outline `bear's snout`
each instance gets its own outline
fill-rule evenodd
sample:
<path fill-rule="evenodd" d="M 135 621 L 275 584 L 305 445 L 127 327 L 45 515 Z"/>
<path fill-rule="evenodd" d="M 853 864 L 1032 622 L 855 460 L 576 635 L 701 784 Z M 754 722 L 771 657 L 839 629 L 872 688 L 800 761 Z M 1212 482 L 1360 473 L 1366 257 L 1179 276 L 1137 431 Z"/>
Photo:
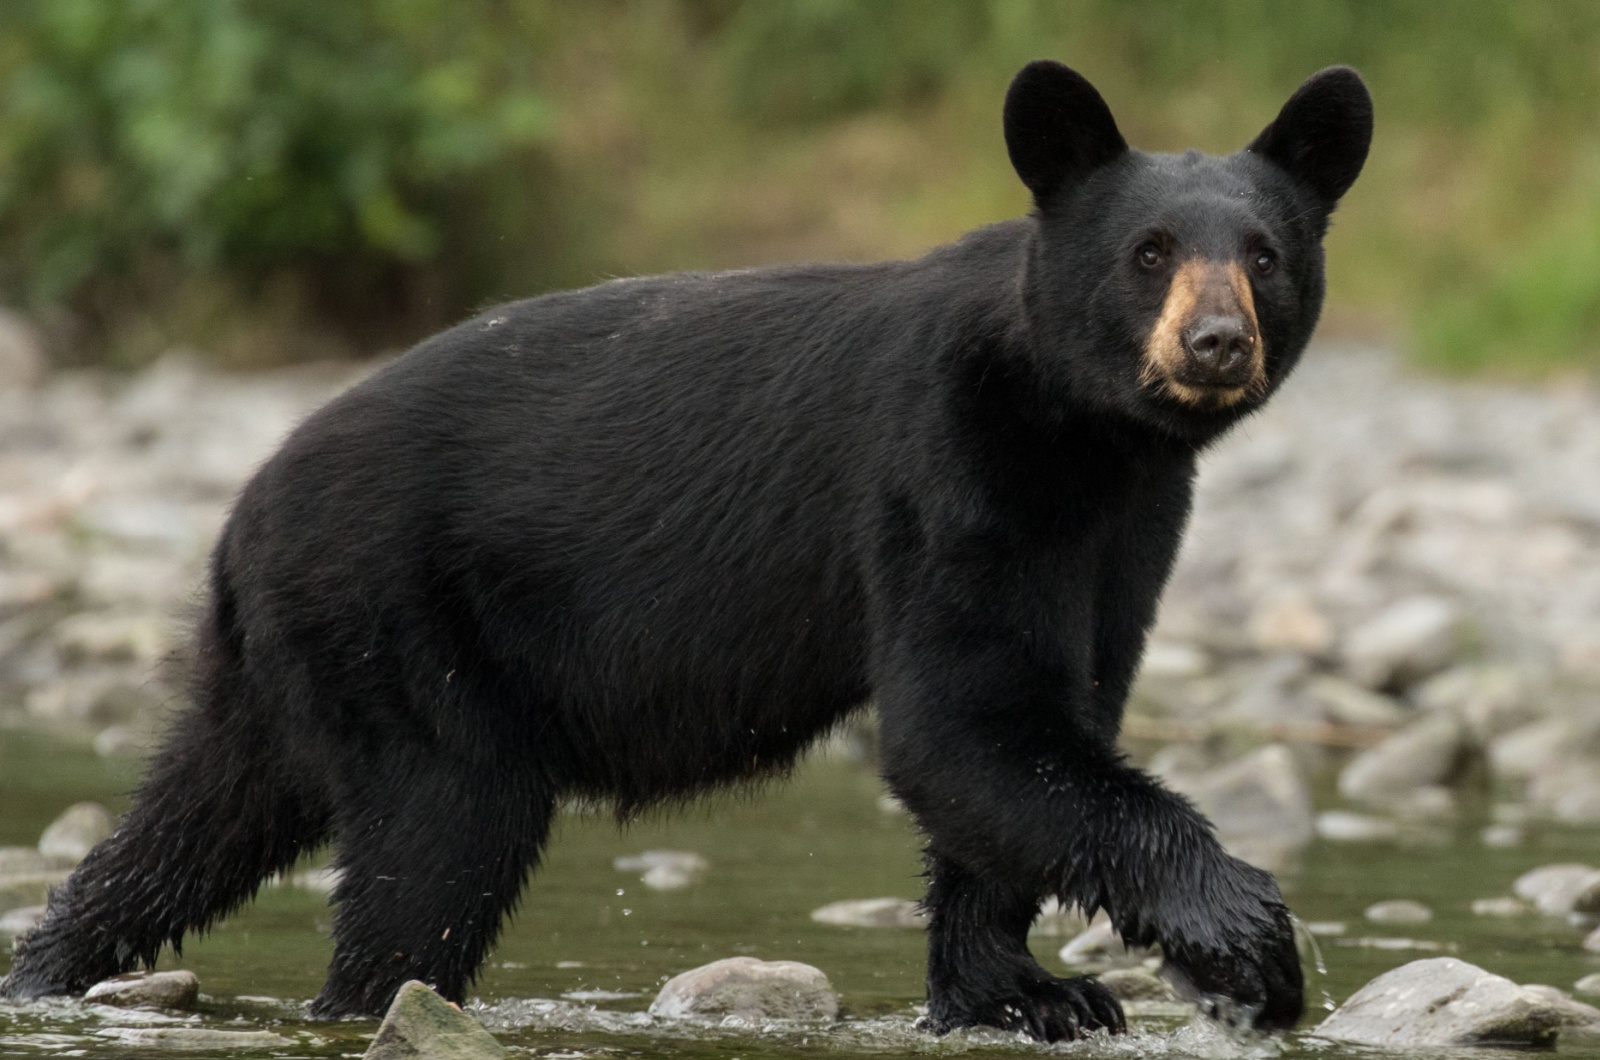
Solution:
<path fill-rule="evenodd" d="M 1236 262 L 1196 259 L 1183 262 L 1173 273 L 1159 315 L 1147 338 L 1140 378 L 1144 385 L 1189 405 L 1214 408 L 1233 405 L 1253 393 L 1266 390 L 1265 361 L 1250 282 Z"/>
<path fill-rule="evenodd" d="M 1254 329 L 1242 315 L 1207 314 L 1199 316 L 1181 332 L 1181 343 L 1189 358 L 1183 374 L 1183 381 L 1196 385 L 1233 388 L 1247 385 L 1253 372 L 1253 357 L 1256 340 Z"/>

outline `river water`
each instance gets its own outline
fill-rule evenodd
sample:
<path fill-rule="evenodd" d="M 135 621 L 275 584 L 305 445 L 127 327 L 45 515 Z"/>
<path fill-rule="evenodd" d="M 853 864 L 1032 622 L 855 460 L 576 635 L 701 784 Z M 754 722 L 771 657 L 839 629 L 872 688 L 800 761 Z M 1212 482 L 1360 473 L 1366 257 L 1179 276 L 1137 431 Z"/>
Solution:
<path fill-rule="evenodd" d="M 880 787 L 872 772 L 835 756 L 810 762 L 792 779 L 752 793 L 732 793 L 622 829 L 606 816 L 564 815 L 544 864 L 481 978 L 473 1011 L 517 1054 L 552 1058 L 658 1056 L 754 1060 L 779 1057 L 950 1054 L 983 1057 L 1058 1051 L 1081 1056 L 1320 1057 L 1380 1055 L 1330 1046 L 1302 1031 L 1285 1039 L 1242 1041 L 1204 1021 L 1171 1016 L 1136 1020 L 1130 1037 L 1047 1048 L 994 1033 L 931 1039 L 912 1026 L 922 997 L 923 938 L 915 929 L 843 929 L 814 923 L 809 911 L 838 899 L 920 894 L 918 841 L 907 818 L 877 808 Z M 1600 834 L 1538 828 L 1516 849 L 1485 848 L 1476 838 L 1483 813 L 1469 810 L 1457 824 L 1402 844 L 1314 844 L 1297 870 L 1282 875 L 1290 905 L 1307 922 L 1343 921 L 1346 934 L 1320 940 L 1326 974 L 1311 973 L 1309 1028 L 1328 999 L 1342 1000 L 1374 975 L 1409 960 L 1449 953 L 1516 980 L 1562 986 L 1600 968 L 1600 958 L 1581 950 L 1581 929 L 1540 917 L 1488 918 L 1471 914 L 1472 899 L 1504 894 L 1521 871 L 1558 860 L 1600 863 Z M 294 887 L 273 887 L 245 910 L 161 965 L 192 969 L 201 979 L 202 1002 L 196 1014 L 169 1015 L 63 1002 L 0 1006 L 0 1056 L 171 1057 L 342 1057 L 364 1052 L 375 1022 L 311 1023 L 302 1017 L 330 954 L 326 896 Z M 803 961 L 823 968 L 842 997 L 843 1019 L 832 1027 L 690 1027 L 654 1021 L 643 1013 L 662 981 L 692 966 L 737 954 Z M 138 767 L 34 734 L 0 730 L 0 845 L 27 845 L 67 804 L 92 797 L 120 811 Z M 611 864 L 616 856 L 661 848 L 699 852 L 710 870 L 686 890 L 655 892 Z M 1390 898 L 1412 898 L 1433 907 L 1433 921 L 1396 928 L 1363 921 L 1366 906 Z M 1066 973 L 1055 954 L 1064 939 L 1037 938 L 1034 945 L 1044 966 Z M 1562 1056 L 1600 1058 L 1600 1041 L 1562 1044 Z M 250 1035 L 207 1043 L 201 1030 Z"/>

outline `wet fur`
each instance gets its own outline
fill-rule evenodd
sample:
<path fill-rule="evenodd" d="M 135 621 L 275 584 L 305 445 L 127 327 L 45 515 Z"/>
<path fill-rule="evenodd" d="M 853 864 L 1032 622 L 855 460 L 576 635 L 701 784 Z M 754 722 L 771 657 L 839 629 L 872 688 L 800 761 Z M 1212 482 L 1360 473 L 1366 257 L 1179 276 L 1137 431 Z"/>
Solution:
<path fill-rule="evenodd" d="M 1194 808 L 1124 762 L 1115 745 L 1123 704 L 1188 514 L 1198 452 L 1281 383 L 1310 336 L 1323 292 L 1320 241 L 1352 148 L 1325 159 L 1296 130 L 1308 121 L 1325 143 L 1371 110 L 1354 74 L 1337 72 L 1244 152 L 1222 159 L 1128 152 L 1095 91 L 1065 67 L 1041 62 L 1020 74 L 1007 103 L 1006 137 L 1038 209 L 906 263 L 785 268 L 627 280 L 502 306 L 431 339 L 310 417 L 244 489 L 214 553 L 194 691 L 122 824 L 52 896 L 43 925 L 19 942 L 6 996 L 70 993 L 144 963 L 250 898 L 263 879 L 330 838 L 339 846 L 335 955 L 314 1014 L 376 1015 L 410 977 L 461 1000 L 543 847 L 554 807 L 569 796 L 609 800 L 621 814 L 781 770 L 871 697 L 881 717 L 883 773 L 929 837 L 929 1027 L 1000 1025 L 1051 1040 L 1122 1025 L 1120 1009 L 1096 982 L 1053 978 L 1027 954 L 1026 931 L 1045 895 L 1108 912 L 1129 942 L 1157 943 L 1197 991 L 1237 1001 L 1265 1028 L 1291 1025 L 1301 1012 L 1301 977 L 1284 906 L 1270 877 L 1225 855 Z M 1254 289 L 1267 381 L 1227 408 L 1194 407 L 1141 380 L 1141 365 L 1166 289 L 1126 267 L 1131 246 L 1154 220 L 1213 257 L 1244 223 L 1268 229 L 1285 257 L 1280 277 Z"/>

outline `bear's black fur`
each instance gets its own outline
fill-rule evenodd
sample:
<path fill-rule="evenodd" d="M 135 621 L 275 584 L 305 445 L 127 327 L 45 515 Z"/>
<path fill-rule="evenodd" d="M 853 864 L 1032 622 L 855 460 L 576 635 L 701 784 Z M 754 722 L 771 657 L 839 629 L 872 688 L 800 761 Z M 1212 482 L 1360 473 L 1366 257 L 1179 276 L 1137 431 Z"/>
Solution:
<path fill-rule="evenodd" d="M 610 799 L 622 814 L 784 768 L 870 697 L 881 716 L 883 773 L 928 836 L 929 1025 L 1010 1027 L 1051 1041 L 1124 1024 L 1117 1003 L 1094 980 L 1053 978 L 1029 956 L 1025 934 L 1044 896 L 1107 912 L 1129 942 L 1162 944 L 1169 964 L 1199 994 L 1233 1003 L 1261 1028 L 1292 1026 L 1302 1011 L 1302 978 L 1287 912 L 1271 876 L 1227 856 L 1193 807 L 1123 761 L 1115 746 L 1123 703 L 1189 510 L 1198 452 L 1272 393 L 1299 358 L 1319 313 L 1324 287 L 1321 241 L 1332 209 L 1361 169 L 1371 132 L 1371 100 L 1355 72 L 1333 67 L 1308 80 L 1251 146 L 1225 158 L 1130 151 L 1096 90 L 1066 66 L 1038 61 L 1020 72 L 1005 102 L 1006 144 L 1037 209 L 911 261 L 627 279 L 500 307 L 431 339 L 310 417 L 244 489 L 214 554 L 192 707 L 178 719 L 125 820 L 53 894 L 43 924 L 19 943 L 5 996 L 70 993 L 143 963 L 252 897 L 262 880 L 329 838 L 339 846 L 335 955 L 315 1015 L 379 1014 L 402 981 L 417 977 L 460 1000 L 539 855 L 559 799 Z"/>

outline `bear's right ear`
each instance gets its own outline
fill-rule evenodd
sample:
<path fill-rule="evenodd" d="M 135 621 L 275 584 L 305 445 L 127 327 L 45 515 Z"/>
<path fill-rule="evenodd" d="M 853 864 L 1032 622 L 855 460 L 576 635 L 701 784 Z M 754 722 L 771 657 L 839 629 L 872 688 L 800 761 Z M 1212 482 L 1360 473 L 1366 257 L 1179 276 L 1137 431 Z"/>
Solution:
<path fill-rule="evenodd" d="M 1284 105 L 1278 116 L 1245 150 L 1271 160 L 1314 191 L 1330 210 L 1360 174 L 1367 156 L 1373 132 L 1373 102 L 1361 77 L 1350 67 L 1336 66 L 1322 70 L 1306 80 Z"/>
<path fill-rule="evenodd" d="M 1029 63 L 1015 77 L 1007 93 L 1004 108 L 1004 131 L 1008 152 L 1016 172 L 1041 206 L 1053 195 L 1126 152 L 1127 147 L 1103 98 L 1083 76 L 1059 62 L 1039 60 Z"/>

